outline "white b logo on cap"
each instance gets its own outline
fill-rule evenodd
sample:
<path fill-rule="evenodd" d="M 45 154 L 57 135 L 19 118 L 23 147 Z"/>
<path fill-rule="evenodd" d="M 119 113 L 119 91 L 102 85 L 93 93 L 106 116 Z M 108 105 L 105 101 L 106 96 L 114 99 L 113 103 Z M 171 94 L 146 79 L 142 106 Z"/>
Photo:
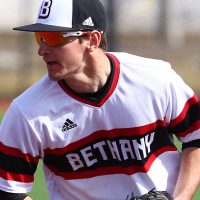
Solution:
<path fill-rule="evenodd" d="M 39 16 L 39 18 L 47 18 L 49 16 L 51 8 L 52 2 L 52 0 L 43 0 L 40 11 Z"/>

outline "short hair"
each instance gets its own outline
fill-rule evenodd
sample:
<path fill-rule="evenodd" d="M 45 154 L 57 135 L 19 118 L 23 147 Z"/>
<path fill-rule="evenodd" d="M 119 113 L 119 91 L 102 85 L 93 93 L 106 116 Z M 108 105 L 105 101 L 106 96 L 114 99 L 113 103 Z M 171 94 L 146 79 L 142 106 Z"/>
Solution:
<path fill-rule="evenodd" d="M 107 37 L 106 32 L 103 32 L 102 35 L 99 47 L 105 51 L 107 50 Z"/>

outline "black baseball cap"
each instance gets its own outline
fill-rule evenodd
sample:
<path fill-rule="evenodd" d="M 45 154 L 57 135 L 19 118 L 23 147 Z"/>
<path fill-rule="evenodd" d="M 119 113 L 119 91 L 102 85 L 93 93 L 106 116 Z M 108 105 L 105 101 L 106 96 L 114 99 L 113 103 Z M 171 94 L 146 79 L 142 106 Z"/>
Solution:
<path fill-rule="evenodd" d="M 13 28 L 14 30 L 34 32 L 67 32 L 83 30 L 93 30 L 106 31 L 107 27 L 107 19 L 105 11 L 103 6 L 100 0 L 43 0 L 40 7 L 37 20 L 35 24 L 32 24 Z"/>

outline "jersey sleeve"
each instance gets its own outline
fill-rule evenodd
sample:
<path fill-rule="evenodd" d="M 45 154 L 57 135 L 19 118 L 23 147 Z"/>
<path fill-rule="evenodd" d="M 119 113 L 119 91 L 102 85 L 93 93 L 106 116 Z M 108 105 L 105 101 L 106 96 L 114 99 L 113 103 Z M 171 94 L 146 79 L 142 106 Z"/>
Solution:
<path fill-rule="evenodd" d="M 2 121 L 0 128 L 0 157 L 1 155 L 0 162 L 0 190 L 7 192 L 16 193 L 26 193 L 31 191 L 32 185 L 34 180 L 34 176 L 40 156 L 39 152 L 39 144 L 37 136 L 33 130 L 31 126 L 30 119 L 26 119 L 26 118 L 20 111 L 15 103 L 12 103 L 10 107 L 6 113 Z"/>
<path fill-rule="evenodd" d="M 172 70 L 171 74 L 169 79 L 170 79 L 168 91 L 169 91 L 169 100 L 166 118 L 168 122 L 168 128 L 169 132 L 175 134 L 179 140 L 183 143 L 183 148 L 192 147 L 200 147 L 200 104 L 199 99 L 198 97 L 190 87 L 185 83 L 179 75 L 178 75 Z"/>
<path fill-rule="evenodd" d="M 7 200 L 23 200 L 29 195 L 21 193 L 16 194 L 18 193 L 11 193 L 5 192 L 0 190 L 0 199 Z"/>

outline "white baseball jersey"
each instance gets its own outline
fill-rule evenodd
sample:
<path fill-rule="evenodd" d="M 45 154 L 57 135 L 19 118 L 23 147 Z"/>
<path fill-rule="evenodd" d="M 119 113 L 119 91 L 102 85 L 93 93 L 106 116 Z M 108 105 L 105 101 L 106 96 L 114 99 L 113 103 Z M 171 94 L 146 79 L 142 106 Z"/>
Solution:
<path fill-rule="evenodd" d="M 56 82 L 45 76 L 13 101 L 2 122 L 0 130 L 0 189 L 8 192 L 21 193 L 30 192 L 31 190 L 38 161 L 42 159 L 44 166 L 44 172 L 51 200 L 124 200 L 130 194 L 141 195 L 154 188 L 172 193 L 176 183 L 179 166 L 180 155 L 173 143 L 172 132 L 183 142 L 183 147 L 200 147 L 200 105 L 197 96 L 171 68 L 170 64 L 162 61 L 144 58 L 124 53 L 107 53 L 113 65 L 112 74 L 106 88 L 101 94 L 99 100 L 83 97 L 70 90 L 62 81 Z"/>

